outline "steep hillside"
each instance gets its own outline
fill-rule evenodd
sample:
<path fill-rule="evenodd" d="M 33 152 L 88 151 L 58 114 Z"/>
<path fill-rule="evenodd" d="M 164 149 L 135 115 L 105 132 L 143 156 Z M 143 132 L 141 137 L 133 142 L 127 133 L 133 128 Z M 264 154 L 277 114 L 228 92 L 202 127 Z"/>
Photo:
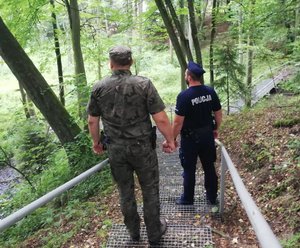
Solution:
<path fill-rule="evenodd" d="M 246 186 L 277 236 L 281 239 L 289 240 L 284 247 L 300 247 L 300 167 L 300 96 L 290 96 L 282 94 L 271 96 L 263 100 L 252 109 L 236 115 L 226 116 L 222 128 L 220 139 L 226 147 Z M 231 193 L 233 184 L 229 183 L 226 197 L 226 201 L 227 216 L 225 213 L 225 221 L 229 222 L 230 217 L 232 223 L 237 223 L 235 230 L 229 231 L 228 226 L 223 232 L 229 232 L 231 237 L 235 235 L 238 236 L 239 228 L 239 221 L 241 226 L 245 226 L 244 221 L 244 217 L 236 217 L 237 212 L 241 211 L 236 194 Z M 236 209 L 228 213 L 231 208 Z M 245 216 L 242 212 L 240 216 Z"/>

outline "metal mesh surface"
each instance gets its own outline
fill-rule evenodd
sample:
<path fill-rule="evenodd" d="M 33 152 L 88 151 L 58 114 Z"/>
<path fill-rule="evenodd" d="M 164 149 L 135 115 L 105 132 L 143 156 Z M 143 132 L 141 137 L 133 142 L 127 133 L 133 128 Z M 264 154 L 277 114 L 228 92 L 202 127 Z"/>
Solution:
<path fill-rule="evenodd" d="M 193 205 L 176 205 L 175 202 L 175 198 L 172 203 L 162 202 L 161 200 L 161 204 L 160 211 L 161 215 L 173 223 L 179 223 L 184 222 L 186 224 L 187 220 L 192 221 L 198 220 L 201 216 L 208 214 L 212 214 L 212 205 L 208 205 L 205 201 L 196 200 Z M 143 215 L 143 208 L 142 206 L 138 206 L 138 211 L 140 216 L 142 217 Z"/>
<path fill-rule="evenodd" d="M 173 185 L 162 185 L 160 188 L 160 199 L 165 201 L 169 201 L 168 199 L 172 200 L 171 201 L 175 198 L 175 199 L 179 197 L 180 197 L 183 192 L 183 185 L 181 184 L 175 185 L 175 184 Z M 194 194 L 196 202 L 198 198 L 203 199 L 201 198 L 205 198 L 205 191 L 203 187 L 199 185 L 195 185 L 195 194 Z"/>
<path fill-rule="evenodd" d="M 172 176 L 170 175 L 160 175 L 160 188 L 162 189 L 165 187 L 178 187 L 175 185 L 182 186 L 183 186 L 183 180 L 182 173 L 180 173 L 180 174 Z M 204 184 L 204 178 L 202 174 L 201 175 L 197 175 L 196 173 L 196 183 L 195 188 L 199 186 L 205 185 Z"/>
<path fill-rule="evenodd" d="M 158 247 L 163 248 L 170 247 L 174 248 L 193 247 L 204 247 L 207 245 L 212 244 L 212 236 L 210 228 L 206 227 L 195 227 L 188 225 L 180 225 L 178 224 L 174 225 L 168 224 L 168 228 L 165 234 L 161 239 L 159 244 L 151 247 Z M 141 227 L 141 238 L 139 242 L 135 242 L 131 241 L 128 233 L 126 229 L 125 225 L 113 225 L 109 237 L 106 248 L 132 248 L 136 247 L 138 248 L 145 247 L 149 247 L 145 227 Z"/>

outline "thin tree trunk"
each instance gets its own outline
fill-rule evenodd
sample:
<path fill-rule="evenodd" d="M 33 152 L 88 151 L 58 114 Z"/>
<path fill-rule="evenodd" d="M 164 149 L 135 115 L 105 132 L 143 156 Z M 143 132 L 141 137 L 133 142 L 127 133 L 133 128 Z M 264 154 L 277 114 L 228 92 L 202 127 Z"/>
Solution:
<path fill-rule="evenodd" d="M 186 70 L 187 64 L 186 62 L 184 53 L 181 48 L 180 44 L 178 40 L 170 18 L 162 0 L 155 0 L 157 6 L 160 12 L 165 25 L 168 33 L 176 54 L 182 71 L 185 70 Z M 183 87 L 183 83 L 182 81 L 182 85 Z"/>
<path fill-rule="evenodd" d="M 179 35 L 180 41 L 183 46 L 183 49 L 182 49 L 185 53 L 186 56 L 189 61 L 193 61 L 193 58 L 191 50 L 189 46 L 189 42 L 188 41 L 185 37 L 183 29 L 181 24 L 176 13 L 171 1 L 169 0 L 164 0 L 166 1 L 166 5 L 168 8 L 170 12 L 171 16 Z"/>
<path fill-rule="evenodd" d="M 188 37 L 186 28 L 187 27 L 186 22 L 186 16 L 184 14 L 180 14 L 179 17 L 180 24 L 182 28 L 184 33 L 184 37 Z M 185 1 L 184 0 L 180 0 L 179 2 L 179 6 L 182 10 L 183 9 L 185 5 L 184 6 Z M 181 41 L 181 46 L 184 46 L 184 43 L 183 45 Z M 188 38 L 186 38 L 187 40 L 187 42 L 189 42 Z"/>
<path fill-rule="evenodd" d="M 254 41 L 253 40 L 254 24 L 250 24 L 250 27 L 248 31 L 247 50 L 248 48 L 247 55 L 246 75 L 246 86 L 247 90 L 246 97 L 245 101 L 246 107 L 251 107 L 252 89 L 252 82 L 253 62 L 253 45 Z M 250 5 L 250 18 L 252 19 L 253 15 L 254 17 L 254 12 L 255 0 L 251 0 Z"/>
<path fill-rule="evenodd" d="M 194 6 L 193 1 L 188 1 L 188 5 L 190 20 L 191 32 L 194 45 L 195 49 L 196 59 L 197 63 L 201 65 L 202 67 L 202 59 L 201 48 L 199 40 L 197 36 L 198 34 L 198 32 L 196 24 L 195 17 Z"/>
<path fill-rule="evenodd" d="M 199 26 L 200 26 L 199 30 L 202 31 L 204 26 L 205 22 L 206 13 L 208 4 L 208 0 L 204 0 L 204 4 L 202 5 L 204 5 L 201 13 L 201 21 Z"/>
<path fill-rule="evenodd" d="M 144 4 L 143 0 L 140 0 L 138 4 L 138 26 L 139 38 L 140 40 L 138 50 L 140 55 L 141 53 L 142 55 L 142 51 L 143 45 L 142 47 L 141 43 L 143 39 L 143 23 L 141 19 L 141 17 L 143 13 L 143 4 Z"/>
<path fill-rule="evenodd" d="M 65 0 L 69 15 L 71 29 L 72 43 L 73 52 L 75 68 L 75 83 L 77 91 L 78 105 L 78 114 L 80 119 L 84 124 L 85 130 L 87 130 L 86 120 L 87 116 L 85 111 L 88 100 L 89 93 L 87 87 L 87 83 L 85 70 L 82 52 L 81 48 L 80 35 L 80 20 L 78 4 L 77 0 L 70 0 L 70 3 L 68 3 L 68 0 Z"/>
<path fill-rule="evenodd" d="M 242 64 L 243 64 L 243 31 L 242 27 L 243 21 L 243 16 L 242 7 L 241 5 L 237 8 L 239 8 L 239 19 L 238 23 L 239 45 L 239 63 Z"/>
<path fill-rule="evenodd" d="M 229 116 L 230 108 L 230 100 L 229 87 L 229 83 L 228 76 L 226 76 L 226 84 L 227 90 L 226 88 L 227 100 L 227 113 Z"/>
<path fill-rule="evenodd" d="M 58 74 L 59 86 L 59 94 L 60 100 L 63 106 L 65 106 L 65 99 L 64 88 L 63 75 L 62 62 L 61 58 L 60 45 L 58 37 L 57 19 L 54 10 L 55 9 L 54 0 L 50 0 L 50 4 L 51 4 L 53 9 L 52 12 L 51 17 L 52 15 L 52 23 L 54 38 L 55 51 L 56 57 Z"/>
<path fill-rule="evenodd" d="M 296 6 L 295 15 L 295 30 L 296 34 L 295 32 L 296 40 L 300 35 L 300 4 L 299 2 Z"/>
<path fill-rule="evenodd" d="M 295 18 L 295 29 L 294 27 L 295 33 L 295 41 L 299 41 L 300 39 L 300 3 L 298 3 L 297 5 L 296 3 Z"/>
<path fill-rule="evenodd" d="M 201 48 L 200 43 L 198 37 L 197 38 L 198 33 L 196 25 L 195 17 L 194 6 L 193 1 L 188 1 L 188 7 L 190 19 L 191 32 L 194 45 L 195 49 L 196 59 L 197 63 L 201 65 L 202 67 L 202 59 Z M 202 75 L 202 81 L 204 84 L 204 80 Z"/>
<path fill-rule="evenodd" d="M 30 111 L 29 113 L 28 107 L 26 95 L 26 93 L 21 83 L 19 81 L 19 87 L 21 95 L 21 99 L 23 107 L 25 113 L 26 119 L 30 119 L 31 115 L 30 117 Z"/>
<path fill-rule="evenodd" d="M 171 38 L 168 39 L 169 43 L 168 41 L 169 45 L 169 51 L 171 63 L 173 64 L 174 60 L 174 56 L 172 43 L 170 39 Z"/>
<path fill-rule="evenodd" d="M 133 22 L 133 10 L 132 1 L 130 0 L 126 0 L 126 9 L 128 21 L 128 23 L 132 24 Z M 128 29 L 130 36 L 129 34 L 129 38 L 128 42 L 129 44 L 132 40 L 134 33 L 133 33 L 134 31 L 132 25 L 130 25 L 129 30 Z"/>
<path fill-rule="evenodd" d="M 217 0 L 213 0 L 212 12 L 211 27 L 210 44 L 209 56 L 210 72 L 210 84 L 213 88 L 214 86 L 214 41 L 216 33 L 216 10 Z"/>
<path fill-rule="evenodd" d="M 253 39 L 251 34 L 248 35 L 248 39 L 247 46 L 248 46 L 247 57 L 246 76 L 246 83 L 247 89 L 246 100 L 245 102 L 247 107 L 251 107 L 251 101 L 252 95 L 251 97 L 252 87 L 252 80 L 253 62 L 253 52 L 252 48 L 253 44 Z"/>

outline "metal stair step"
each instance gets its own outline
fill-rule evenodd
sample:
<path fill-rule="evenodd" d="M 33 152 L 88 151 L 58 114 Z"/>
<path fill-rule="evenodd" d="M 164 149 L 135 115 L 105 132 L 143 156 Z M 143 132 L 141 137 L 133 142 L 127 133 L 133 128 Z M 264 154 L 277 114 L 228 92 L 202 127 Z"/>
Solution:
<path fill-rule="evenodd" d="M 168 228 L 165 234 L 160 241 L 158 245 L 150 247 L 171 248 L 196 247 L 201 248 L 212 244 L 212 233 L 210 228 L 206 226 L 204 227 L 194 227 L 193 225 L 179 224 L 168 224 Z M 139 242 L 135 242 L 131 241 L 128 233 L 124 224 L 114 224 L 110 232 L 108 241 L 106 245 L 107 248 L 132 248 L 136 247 L 138 248 L 145 247 L 149 247 L 146 232 L 145 226 L 143 224 L 141 227 L 141 238 Z"/>
<path fill-rule="evenodd" d="M 193 205 L 176 205 L 175 202 L 175 198 L 173 202 L 167 202 L 161 201 L 160 213 L 162 217 L 164 217 L 170 221 L 168 222 L 175 223 L 179 223 L 183 222 L 185 223 L 188 221 L 197 221 L 204 216 L 209 214 L 217 217 L 218 213 L 213 213 L 212 211 L 213 205 L 210 205 L 205 201 L 196 200 Z M 143 217 L 143 207 L 144 206 L 140 205 L 138 207 L 138 212 L 142 219 Z"/>

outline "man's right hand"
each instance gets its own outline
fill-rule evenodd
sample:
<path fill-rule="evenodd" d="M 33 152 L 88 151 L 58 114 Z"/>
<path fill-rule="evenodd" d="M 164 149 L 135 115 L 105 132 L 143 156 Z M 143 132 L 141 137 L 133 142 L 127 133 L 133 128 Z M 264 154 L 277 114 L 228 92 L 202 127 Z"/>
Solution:
<path fill-rule="evenodd" d="M 103 146 L 100 142 L 99 144 L 95 144 L 93 145 L 93 149 L 94 153 L 99 155 L 103 154 L 104 150 L 103 151 Z"/>

